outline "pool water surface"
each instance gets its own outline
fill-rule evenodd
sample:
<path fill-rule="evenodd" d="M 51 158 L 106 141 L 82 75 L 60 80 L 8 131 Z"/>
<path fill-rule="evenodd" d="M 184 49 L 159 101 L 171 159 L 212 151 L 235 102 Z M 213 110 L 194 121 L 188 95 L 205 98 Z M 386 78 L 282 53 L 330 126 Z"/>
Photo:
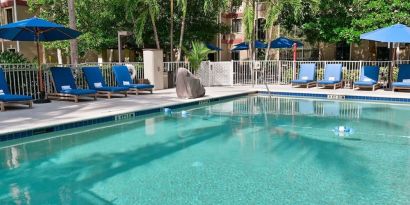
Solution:
<path fill-rule="evenodd" d="M 410 106 L 403 104 L 370 103 L 257 96 L 248 96 L 211 104 L 184 108 L 167 114 L 163 113 L 141 116 L 131 119 L 46 134 L 16 141 L 0 143 L 0 204 L 145 204 L 410 204 Z M 180 114 L 182 110 L 187 111 L 187 115 Z"/>

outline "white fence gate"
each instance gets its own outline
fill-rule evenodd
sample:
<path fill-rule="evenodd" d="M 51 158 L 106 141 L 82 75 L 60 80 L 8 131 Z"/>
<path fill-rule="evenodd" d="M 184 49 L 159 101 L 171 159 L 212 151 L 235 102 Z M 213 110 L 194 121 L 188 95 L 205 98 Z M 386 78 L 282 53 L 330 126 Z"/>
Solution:
<path fill-rule="evenodd" d="M 203 62 L 199 71 L 198 70 L 198 74 L 204 86 L 232 86 L 233 84 L 233 68 L 232 64 L 229 60 L 228 62 Z"/>

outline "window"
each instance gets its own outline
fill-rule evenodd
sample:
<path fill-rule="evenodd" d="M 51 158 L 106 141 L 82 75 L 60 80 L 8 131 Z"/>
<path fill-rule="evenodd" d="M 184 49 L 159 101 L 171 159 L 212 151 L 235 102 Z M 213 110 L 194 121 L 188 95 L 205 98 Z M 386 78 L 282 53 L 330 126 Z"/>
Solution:
<path fill-rule="evenodd" d="M 377 53 L 376 57 L 378 61 L 386 61 L 384 60 L 388 61 L 390 57 L 390 49 L 387 47 L 377 47 Z"/>
<path fill-rule="evenodd" d="M 16 49 L 14 48 L 8 48 L 7 50 L 10 52 L 16 53 Z"/>
<path fill-rule="evenodd" d="M 232 52 L 231 55 L 231 59 L 234 60 L 240 60 L 240 55 L 238 51 L 234 51 L 236 52 Z"/>
<path fill-rule="evenodd" d="M 240 19 L 233 19 L 232 22 L 232 32 L 235 33 L 240 33 L 242 30 L 242 20 Z"/>
<path fill-rule="evenodd" d="M 7 23 L 13 23 L 14 21 L 13 15 L 13 11 L 12 8 L 5 9 L 6 11 L 6 17 Z"/>
<path fill-rule="evenodd" d="M 336 60 L 349 60 L 350 56 L 350 45 L 345 42 L 341 42 L 336 44 Z"/>

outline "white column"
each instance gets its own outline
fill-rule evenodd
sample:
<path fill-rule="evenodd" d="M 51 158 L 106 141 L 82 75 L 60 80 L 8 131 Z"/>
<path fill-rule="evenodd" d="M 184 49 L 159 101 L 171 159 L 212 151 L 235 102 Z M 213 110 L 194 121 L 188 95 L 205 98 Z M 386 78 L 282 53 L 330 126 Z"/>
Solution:
<path fill-rule="evenodd" d="M 144 69 L 144 78 L 149 80 L 151 84 L 155 85 L 155 90 L 159 90 L 164 89 L 163 74 L 164 76 L 163 54 L 163 50 L 159 49 L 145 49 L 144 51 L 143 49 Z"/>

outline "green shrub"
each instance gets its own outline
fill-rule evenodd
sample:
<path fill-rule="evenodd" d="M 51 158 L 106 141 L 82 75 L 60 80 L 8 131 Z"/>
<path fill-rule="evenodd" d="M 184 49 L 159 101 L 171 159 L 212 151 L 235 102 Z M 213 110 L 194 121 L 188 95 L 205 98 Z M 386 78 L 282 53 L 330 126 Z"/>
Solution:
<path fill-rule="evenodd" d="M 30 61 L 21 54 L 14 52 L 7 51 L 0 53 L 0 63 L 3 64 L 17 64 L 26 63 L 30 63 Z"/>

